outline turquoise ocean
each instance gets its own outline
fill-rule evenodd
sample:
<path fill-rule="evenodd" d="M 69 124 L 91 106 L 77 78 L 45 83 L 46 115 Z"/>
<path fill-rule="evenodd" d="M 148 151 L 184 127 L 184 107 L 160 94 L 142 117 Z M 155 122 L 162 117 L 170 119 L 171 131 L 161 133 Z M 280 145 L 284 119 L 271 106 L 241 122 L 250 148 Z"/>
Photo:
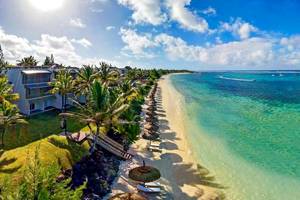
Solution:
<path fill-rule="evenodd" d="M 170 77 L 172 85 L 184 97 L 184 110 L 187 120 L 187 136 L 192 148 L 194 155 L 199 163 L 209 170 L 210 174 L 216 178 L 215 182 L 221 184 L 228 200 L 300 200 L 300 71 L 236 71 L 234 72 L 204 72 L 192 74 L 184 74 L 174 75 Z"/>

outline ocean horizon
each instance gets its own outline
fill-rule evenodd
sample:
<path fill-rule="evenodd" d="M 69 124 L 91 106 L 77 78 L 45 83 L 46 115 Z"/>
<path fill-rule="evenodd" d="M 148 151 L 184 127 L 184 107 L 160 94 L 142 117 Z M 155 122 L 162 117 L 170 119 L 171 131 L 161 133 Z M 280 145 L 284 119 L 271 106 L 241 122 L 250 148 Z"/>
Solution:
<path fill-rule="evenodd" d="M 300 172 L 299 168 L 300 158 L 300 132 L 298 127 L 300 119 L 300 71 L 291 70 L 295 72 L 279 70 L 248 71 L 205 72 L 190 74 L 171 75 L 171 83 L 184 99 L 184 105 L 185 121 L 187 129 L 187 138 L 191 145 L 191 149 L 199 164 L 208 169 L 209 173 L 215 181 L 223 190 L 227 198 L 233 200 L 262 200 L 269 199 L 276 200 L 283 199 L 296 200 L 300 199 L 300 194 L 298 190 L 300 183 Z"/>

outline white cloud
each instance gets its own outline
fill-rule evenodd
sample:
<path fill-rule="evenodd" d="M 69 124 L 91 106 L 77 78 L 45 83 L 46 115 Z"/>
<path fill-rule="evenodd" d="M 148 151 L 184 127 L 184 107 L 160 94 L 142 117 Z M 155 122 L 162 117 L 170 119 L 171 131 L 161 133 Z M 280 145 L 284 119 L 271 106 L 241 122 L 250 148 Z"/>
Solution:
<path fill-rule="evenodd" d="M 280 40 L 280 47 L 279 51 L 280 51 L 282 55 L 281 62 L 286 63 L 290 65 L 296 65 L 300 63 L 300 35 L 296 35 L 289 37 L 285 37 Z"/>
<path fill-rule="evenodd" d="M 115 29 L 115 26 L 107 26 L 106 29 L 108 31 Z"/>
<path fill-rule="evenodd" d="M 273 58 L 273 41 L 267 39 L 259 38 L 253 38 L 241 41 L 230 42 L 221 44 L 210 45 L 205 47 L 201 46 L 189 45 L 184 41 L 180 38 L 176 38 L 165 34 L 161 34 L 156 37 L 156 41 L 164 45 L 164 49 L 168 56 L 173 59 L 183 59 L 187 61 L 193 62 L 197 62 L 203 64 L 209 65 L 224 66 L 252 66 L 263 65 L 271 62 Z"/>
<path fill-rule="evenodd" d="M 138 34 L 135 30 L 125 29 L 121 29 L 120 34 L 125 45 L 124 49 L 126 49 L 128 54 L 130 53 L 136 56 L 147 57 L 148 54 L 150 58 L 156 56 L 154 52 L 158 49 L 163 50 L 169 59 L 175 61 L 186 61 L 191 63 L 222 68 L 223 67 L 242 67 L 247 68 L 268 67 L 281 66 L 279 67 L 300 65 L 300 35 L 287 38 L 271 38 L 257 37 L 249 38 L 239 41 L 223 42 L 220 38 L 216 38 L 216 42 L 214 44 L 210 43 L 203 45 L 193 45 L 189 44 L 181 38 L 162 33 L 155 36 L 148 34 Z"/>
<path fill-rule="evenodd" d="M 152 37 L 150 34 L 140 35 L 134 30 L 121 28 L 119 33 L 121 36 L 122 41 L 126 44 L 123 50 L 128 51 L 129 51 L 136 57 L 146 57 L 148 58 L 153 57 L 153 54 L 148 53 L 145 49 L 155 47 L 156 45 L 154 41 L 153 42 Z"/>
<path fill-rule="evenodd" d="M 178 22 L 181 26 L 181 27 L 186 29 L 192 31 L 203 33 L 209 30 L 207 21 L 203 18 L 199 16 L 198 16 L 187 8 L 186 6 L 190 5 L 191 1 L 192 0 L 166 0 L 166 6 L 169 10 L 170 16 L 171 19 Z"/>
<path fill-rule="evenodd" d="M 103 9 L 91 7 L 90 10 L 95 13 L 102 13 L 103 11 Z"/>
<path fill-rule="evenodd" d="M 288 50 L 290 51 L 294 51 L 295 50 L 300 51 L 300 35 L 296 35 L 294 36 L 288 37 L 290 38 L 285 37 L 280 40 L 280 44 Z"/>
<path fill-rule="evenodd" d="M 105 3 L 109 0 L 91 0 L 91 3 L 99 2 L 101 3 Z"/>
<path fill-rule="evenodd" d="M 132 10 L 133 10 L 132 18 L 136 24 L 143 23 L 148 23 L 154 25 L 159 25 L 166 21 L 167 18 L 165 14 L 162 13 L 160 0 L 118 0 L 119 4 L 120 4 L 127 7 Z"/>
<path fill-rule="evenodd" d="M 209 7 L 201 12 L 204 14 L 209 15 L 216 15 L 217 13 L 215 9 L 211 7 Z"/>
<path fill-rule="evenodd" d="M 222 23 L 221 26 L 221 31 L 226 31 L 234 33 L 232 34 L 236 36 L 237 36 L 241 39 L 245 39 L 249 38 L 252 32 L 257 32 L 258 30 L 256 27 L 251 24 L 247 22 L 245 22 L 240 18 L 235 19 L 237 20 L 230 22 L 232 23 Z"/>
<path fill-rule="evenodd" d="M 78 40 L 74 39 L 70 40 L 74 43 L 76 43 L 81 45 L 86 48 L 88 48 L 92 46 L 92 43 L 88 40 L 86 38 L 82 38 Z"/>
<path fill-rule="evenodd" d="M 86 27 L 86 23 L 85 25 L 82 20 L 79 18 L 74 18 L 76 19 L 71 19 L 69 23 L 70 23 L 71 26 L 78 28 L 85 28 Z"/>
<path fill-rule="evenodd" d="M 71 39 L 65 36 L 61 37 L 57 37 L 46 34 L 42 34 L 40 39 L 31 42 L 25 38 L 20 37 L 15 35 L 7 34 L 0 26 L 0 43 L 4 52 L 5 59 L 11 63 L 15 63 L 18 59 L 32 55 L 40 61 L 39 64 L 42 64 L 46 56 L 53 54 L 57 63 L 61 63 L 67 65 L 80 66 L 83 64 L 97 64 L 101 60 L 109 62 L 115 64 L 120 65 L 113 61 L 109 61 L 104 59 L 92 58 L 85 58 L 81 56 L 77 53 L 75 48 L 72 43 L 76 42 L 84 46 L 85 45 L 90 46 L 90 42 L 84 38 L 79 40 Z"/>

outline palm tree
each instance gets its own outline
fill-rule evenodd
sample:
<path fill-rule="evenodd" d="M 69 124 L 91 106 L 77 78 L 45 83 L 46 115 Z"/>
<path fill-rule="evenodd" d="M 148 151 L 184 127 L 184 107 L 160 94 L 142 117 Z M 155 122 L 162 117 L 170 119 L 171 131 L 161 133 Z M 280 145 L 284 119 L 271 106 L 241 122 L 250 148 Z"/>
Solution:
<path fill-rule="evenodd" d="M 19 98 L 19 94 L 15 93 L 13 93 L 13 86 L 9 84 L 8 79 L 6 76 L 1 76 L 0 79 L 0 103 L 1 103 L 6 100 L 11 102 L 12 101 L 18 100 Z"/>
<path fill-rule="evenodd" d="M 99 77 L 102 83 L 106 85 L 109 85 L 116 82 L 119 76 L 120 75 L 118 71 L 112 68 L 112 66 L 104 62 L 100 62 L 99 75 Z"/>
<path fill-rule="evenodd" d="M 56 76 L 53 82 L 49 83 L 51 84 L 49 85 L 53 87 L 50 92 L 54 94 L 57 93 L 61 95 L 61 103 L 62 105 L 61 112 L 66 112 L 66 106 L 68 93 L 69 95 L 73 90 L 73 79 L 71 75 L 68 70 L 62 69 L 64 70 L 60 70 Z M 66 122 L 65 117 L 63 120 L 63 124 L 62 128 L 64 129 L 65 135 L 67 131 Z"/>
<path fill-rule="evenodd" d="M 123 82 L 119 84 L 118 88 L 119 92 L 123 94 L 123 95 L 126 99 L 126 101 L 130 101 L 135 95 L 137 95 L 138 92 L 136 88 L 134 87 L 135 83 L 135 82 L 128 80 L 124 80 Z"/>
<path fill-rule="evenodd" d="M 19 113 L 19 111 L 16 105 L 12 104 L 9 102 L 5 100 L 3 101 L 2 102 L 0 108 L 0 121 L 1 139 L 1 143 L 3 149 L 4 147 L 4 135 L 7 131 L 9 127 L 15 126 L 18 124 L 25 124 L 27 123 L 22 117 Z"/>
<path fill-rule="evenodd" d="M 9 65 L 9 64 L 6 60 L 5 62 L 4 55 L 1 45 L 0 46 L 0 76 L 4 74 L 6 70 Z"/>
<path fill-rule="evenodd" d="M 64 113 L 63 116 L 67 116 L 72 117 L 78 119 L 84 123 L 86 123 L 94 137 L 93 144 L 91 148 L 91 152 L 95 151 L 96 146 L 95 145 L 96 138 L 100 133 L 105 134 L 111 127 L 111 123 L 117 123 L 117 121 L 121 122 L 119 118 L 122 112 L 128 108 L 128 104 L 124 104 L 124 99 L 122 95 L 116 96 L 107 86 L 102 84 L 100 81 L 96 80 L 92 84 L 90 88 L 90 95 L 88 100 L 86 104 L 82 106 L 79 102 L 75 102 L 78 108 L 79 108 L 79 112 L 72 112 Z M 97 129 L 94 132 L 93 126 Z M 99 131 L 101 127 L 101 132 Z"/>
<path fill-rule="evenodd" d="M 93 66 L 89 65 L 84 65 L 82 69 L 81 67 L 79 74 L 78 72 L 77 77 L 74 84 L 75 92 L 78 95 L 83 95 L 87 98 L 90 92 L 90 88 L 93 83 L 99 76 L 99 72 L 96 72 L 95 68 Z"/>
<path fill-rule="evenodd" d="M 48 56 L 47 55 L 44 61 L 44 64 L 42 65 L 49 66 L 54 65 L 55 64 L 53 55 L 52 53 L 50 57 Z"/>
<path fill-rule="evenodd" d="M 33 56 L 28 56 L 30 57 L 26 57 L 20 60 L 17 60 L 17 65 L 19 66 L 30 67 L 35 66 L 39 63 L 38 62 Z"/>

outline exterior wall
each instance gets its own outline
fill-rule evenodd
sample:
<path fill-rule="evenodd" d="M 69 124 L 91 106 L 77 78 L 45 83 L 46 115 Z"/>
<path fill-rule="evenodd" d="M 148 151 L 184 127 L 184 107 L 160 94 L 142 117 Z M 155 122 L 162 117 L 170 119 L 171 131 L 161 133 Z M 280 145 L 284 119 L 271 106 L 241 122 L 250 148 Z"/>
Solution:
<path fill-rule="evenodd" d="M 22 75 L 21 70 L 17 68 L 12 68 L 14 69 L 9 69 L 7 72 L 7 76 L 9 81 L 13 86 L 13 88 L 14 92 L 19 94 L 20 98 L 16 103 L 19 109 L 22 114 L 28 115 L 30 114 L 30 110 L 28 102 L 26 99 L 26 92 L 25 87 L 22 82 Z"/>

